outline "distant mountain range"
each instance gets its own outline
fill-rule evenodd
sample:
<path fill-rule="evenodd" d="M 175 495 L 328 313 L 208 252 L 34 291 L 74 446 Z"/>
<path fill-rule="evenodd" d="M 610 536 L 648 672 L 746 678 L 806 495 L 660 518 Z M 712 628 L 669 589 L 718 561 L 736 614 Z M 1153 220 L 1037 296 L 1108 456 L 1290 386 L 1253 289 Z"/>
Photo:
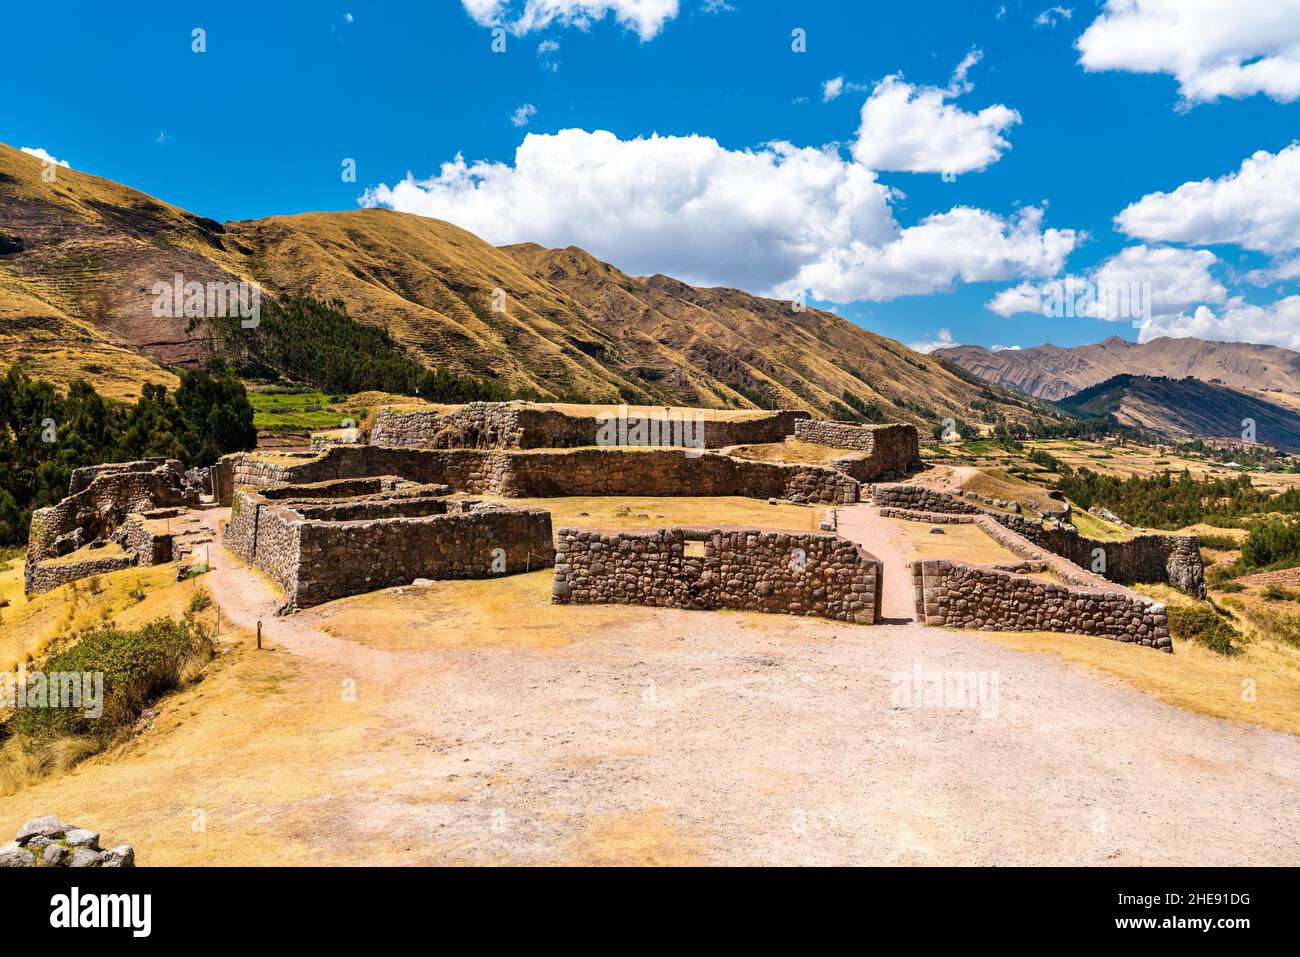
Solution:
<path fill-rule="evenodd" d="M 47 183 L 39 159 L 0 144 L 0 365 L 19 360 L 34 373 L 62 383 L 81 376 L 112 395 L 130 396 L 146 381 L 175 382 L 169 368 L 191 366 L 203 358 L 203 338 L 187 331 L 185 319 L 154 315 L 154 284 L 182 274 L 186 282 L 253 281 L 273 297 L 293 294 L 343 302 L 352 320 L 386 328 L 401 349 L 422 364 L 484 379 L 547 399 L 605 402 L 618 400 L 721 408 L 794 407 L 837 418 L 859 413 L 931 426 L 943 416 L 974 419 L 973 406 L 1018 422 L 1042 417 L 1041 408 L 1012 391 L 990 385 L 937 357 L 924 356 L 829 312 L 722 288 L 696 288 L 667 276 L 633 277 L 575 247 L 547 249 L 531 244 L 497 247 L 447 222 L 380 209 L 319 212 L 219 224 L 103 178 L 60 167 Z"/>
<path fill-rule="evenodd" d="M 963 345 L 934 352 L 993 384 L 1010 387 L 1059 404 L 1083 417 L 1113 415 L 1118 422 L 1177 439 L 1206 438 L 1242 441 L 1243 420 L 1254 420 L 1258 441 L 1291 451 L 1300 451 L 1300 353 L 1273 346 L 1164 337 L 1140 344 L 1113 337 L 1095 344 L 1064 348 L 1049 344 L 1028 349 L 991 351 L 981 347 Z"/>
<path fill-rule="evenodd" d="M 1061 401 L 1061 405 L 1087 417 L 1113 416 L 1119 423 L 1177 438 L 1205 438 L 1242 442 L 1245 423 L 1249 420 L 1256 441 L 1294 452 L 1300 452 L 1300 415 L 1295 407 L 1264 400 L 1255 394 L 1190 378 L 1177 379 L 1121 374 L 1083 390 Z"/>
<path fill-rule="evenodd" d="M 1231 342 L 1214 342 L 1191 338 L 1159 338 L 1139 344 L 1114 336 L 1095 344 L 1064 348 L 1049 344 L 1021 350 L 1001 350 L 994 352 L 978 346 L 961 346 L 935 351 L 984 379 L 1048 400 L 1059 400 L 1118 375 L 1141 375 L 1181 379 L 1189 376 L 1208 383 L 1249 390 L 1279 390 L 1300 395 L 1300 354 L 1280 347 Z"/>

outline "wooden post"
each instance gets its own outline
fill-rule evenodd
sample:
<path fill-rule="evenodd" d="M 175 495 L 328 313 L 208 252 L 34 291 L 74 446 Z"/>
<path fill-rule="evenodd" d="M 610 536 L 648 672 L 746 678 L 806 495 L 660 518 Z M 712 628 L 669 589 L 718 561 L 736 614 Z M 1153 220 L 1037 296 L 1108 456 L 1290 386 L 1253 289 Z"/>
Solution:
<path fill-rule="evenodd" d="M 262 621 L 258 619 L 256 629 L 257 648 L 260 650 L 262 647 Z"/>
<path fill-rule="evenodd" d="M 220 632 L 220 621 L 221 613 L 220 608 L 218 605 L 216 608 L 216 619 L 215 636 L 219 636 Z"/>

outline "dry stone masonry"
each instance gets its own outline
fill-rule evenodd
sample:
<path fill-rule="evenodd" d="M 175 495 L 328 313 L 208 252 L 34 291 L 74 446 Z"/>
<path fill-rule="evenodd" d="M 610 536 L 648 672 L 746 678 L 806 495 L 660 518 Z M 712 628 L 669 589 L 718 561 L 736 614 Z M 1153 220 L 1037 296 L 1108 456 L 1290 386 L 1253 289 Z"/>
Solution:
<path fill-rule="evenodd" d="M 545 510 L 509 507 L 465 499 L 448 499 L 448 487 L 420 485 L 390 475 L 362 480 L 346 480 L 236 492 L 225 536 L 226 547 L 244 561 L 266 571 L 286 593 L 286 607 L 306 607 L 341 597 L 428 579 L 479 578 L 530 571 L 553 565 L 551 516 Z"/>
<path fill-rule="evenodd" d="M 198 504 L 200 493 L 185 480 L 181 464 L 174 460 L 152 459 L 134 462 L 79 468 L 72 473 L 69 495 L 54 506 L 36 510 L 32 516 L 25 566 L 25 591 L 30 594 L 43 592 L 69 581 L 133 565 L 152 563 L 148 558 L 164 546 L 145 542 L 138 534 L 131 538 L 139 547 L 127 557 L 121 555 L 111 558 L 95 555 L 94 549 L 86 548 L 85 561 L 61 562 L 56 560 L 109 538 L 135 513 L 147 513 L 165 507 L 191 507 Z"/>
<path fill-rule="evenodd" d="M 945 559 L 927 559 L 914 562 L 912 569 L 918 616 L 927 625 L 986 630 L 1046 631 L 1090 634 L 1168 651 L 1172 651 L 1165 606 L 1118 587 L 1092 588 L 1067 585 L 986 566 L 976 566 Z"/>
<path fill-rule="evenodd" d="M 832 461 L 832 466 L 862 482 L 901 477 L 916 471 L 921 465 L 919 453 L 919 435 L 915 426 L 902 423 L 880 424 L 860 424 L 832 421 L 806 419 L 795 422 L 793 438 L 802 441 L 855 451 Z"/>
<path fill-rule="evenodd" d="M 831 533 L 794 533 L 730 527 L 708 528 L 674 528 L 610 532 L 562 527 L 559 531 L 552 594 L 556 603 L 618 603 L 689 609 L 730 609 L 808 615 L 859 623 L 878 622 L 882 582 L 882 562 L 851 542 Z"/>
<path fill-rule="evenodd" d="M 670 449 L 591 448 L 540 450 L 410 449 L 369 445 L 334 447 L 306 458 L 238 454 L 224 458 L 232 474 L 232 487 L 306 483 L 392 474 L 420 483 L 446 484 L 459 491 L 515 497 L 539 497 L 597 495 L 736 496 L 788 499 L 800 503 L 845 504 L 857 501 L 860 482 L 838 470 L 819 466 L 750 461 L 718 453 Z"/>
<path fill-rule="evenodd" d="M 882 483 L 874 486 L 870 492 L 882 515 L 931 519 L 906 513 L 984 514 L 1035 545 L 1085 568 L 1097 567 L 1100 574 L 1113 581 L 1148 583 L 1167 583 L 1186 593 L 1201 597 L 1205 596 L 1204 568 L 1195 537 L 1147 534 L 1121 540 L 1096 540 L 1081 536 L 1074 528 L 1048 527 L 1018 514 L 986 510 L 945 493 L 912 485 Z"/>
<path fill-rule="evenodd" d="M 65 825 L 51 815 L 27 821 L 19 828 L 14 841 L 0 847 L 0 867 L 95 867 L 110 868 L 135 866 L 134 849 L 129 845 L 121 845 L 107 850 L 101 849 L 99 833 L 73 825 Z"/>
<path fill-rule="evenodd" d="M 629 422 L 635 440 L 637 426 L 644 422 L 644 434 L 653 434 L 659 441 L 628 440 L 626 426 L 617 442 L 602 441 L 602 422 L 594 415 L 577 415 L 525 402 L 475 402 L 452 409 L 386 408 L 379 411 L 369 437 L 372 444 L 380 446 L 431 449 L 511 449 L 564 448 L 604 445 L 697 445 L 704 448 L 783 441 L 809 413 L 791 410 L 758 413 L 743 419 L 702 419 L 697 443 L 695 432 L 694 420 L 684 442 L 682 430 L 673 427 L 681 418 L 668 413 L 628 411 L 626 407 L 608 407 L 608 412 Z"/>

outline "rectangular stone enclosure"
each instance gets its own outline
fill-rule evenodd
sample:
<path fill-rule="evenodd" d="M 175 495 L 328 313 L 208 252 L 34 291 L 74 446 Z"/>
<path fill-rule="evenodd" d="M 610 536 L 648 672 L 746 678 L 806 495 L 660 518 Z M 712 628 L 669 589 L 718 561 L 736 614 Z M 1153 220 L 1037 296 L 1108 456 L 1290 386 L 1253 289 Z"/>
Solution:
<path fill-rule="evenodd" d="M 224 543 L 236 556 L 269 574 L 285 592 L 287 606 L 304 607 L 350 595 L 407 584 L 417 579 L 483 578 L 551 567 L 554 555 L 550 514 L 544 510 L 503 506 L 467 499 L 448 499 L 446 486 L 417 485 L 390 475 L 257 490 L 243 488 L 236 490 Z"/>
<path fill-rule="evenodd" d="M 883 570 L 881 561 L 846 539 L 832 533 L 795 533 L 745 528 L 672 528 L 638 531 L 606 531 L 568 528 L 559 529 L 552 595 L 556 603 L 616 603 L 703 610 L 729 609 L 807 615 L 865 624 L 879 621 Z"/>

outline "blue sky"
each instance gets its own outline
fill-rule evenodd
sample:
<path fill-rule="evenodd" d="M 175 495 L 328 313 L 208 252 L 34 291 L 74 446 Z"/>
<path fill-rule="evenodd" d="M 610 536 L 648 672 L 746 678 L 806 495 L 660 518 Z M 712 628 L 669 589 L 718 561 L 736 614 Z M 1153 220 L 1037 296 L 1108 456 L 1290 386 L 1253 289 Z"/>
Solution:
<path fill-rule="evenodd" d="M 61 4 L 55 17 L 47 6 L 6 1 L 0 9 L 0 60 L 13 84 L 0 115 L 0 137 L 221 221 L 379 203 L 449 219 L 495 242 L 573 243 L 633 273 L 666 272 L 690 281 L 787 296 L 799 294 L 905 343 L 951 341 L 1006 346 L 1190 334 L 1300 346 L 1300 147 L 1288 151 L 1300 127 L 1300 4 L 1293 0 L 1251 8 L 1218 0 L 1126 0 L 1112 4 L 766 2 L 731 0 L 451 0 L 419 4 L 357 2 Z M 1050 282 L 1105 281 L 1150 283 L 1151 300 L 1139 318 L 1046 317 L 1038 301 Z M 357 162 L 355 183 L 339 175 L 347 158 Z M 504 32 L 505 52 L 492 51 L 494 25 Z M 203 29 L 206 51 L 194 52 L 193 29 Z M 805 31 L 805 51 L 793 50 L 795 29 Z"/>

